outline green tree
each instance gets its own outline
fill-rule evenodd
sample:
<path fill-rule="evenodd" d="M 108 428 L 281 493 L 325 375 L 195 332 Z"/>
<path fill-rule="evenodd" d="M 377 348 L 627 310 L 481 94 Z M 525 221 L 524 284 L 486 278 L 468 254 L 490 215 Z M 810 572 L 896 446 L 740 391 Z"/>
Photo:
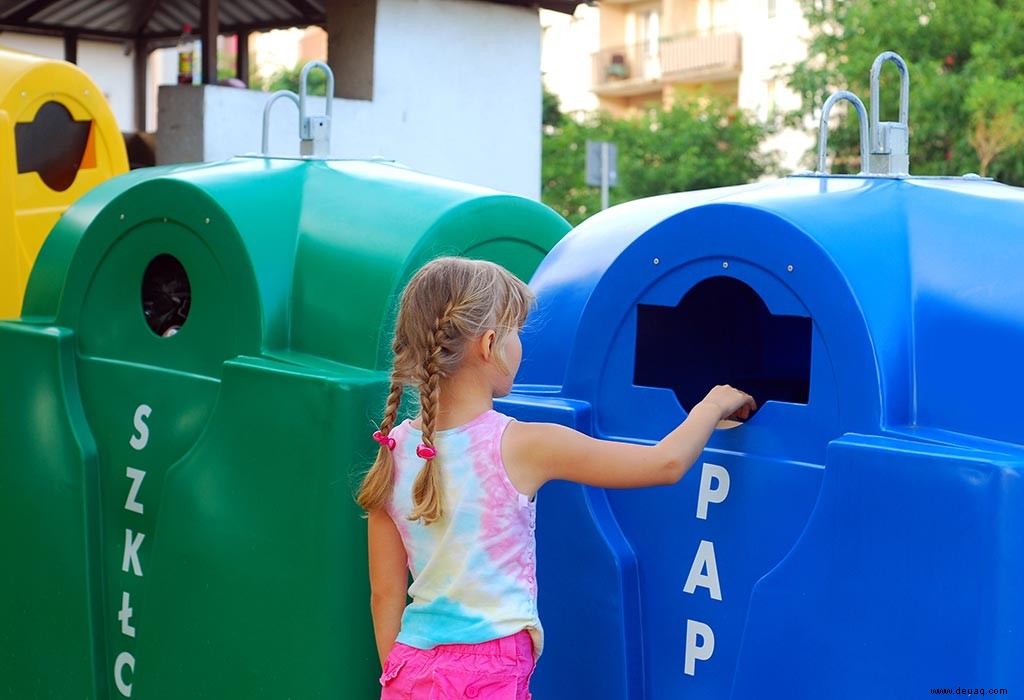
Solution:
<path fill-rule="evenodd" d="M 217 76 L 218 82 L 222 80 L 228 79 L 236 77 L 236 67 L 237 57 L 235 53 L 219 52 L 217 60 L 218 64 L 217 69 Z"/>
<path fill-rule="evenodd" d="M 560 127 L 548 130 L 543 137 L 542 170 L 542 200 L 575 225 L 600 209 L 600 188 L 585 185 L 586 140 L 611 141 L 618 147 L 618 185 L 609 191 L 610 204 L 661 194 L 747 183 L 777 171 L 777 155 L 759 150 L 769 128 L 723 98 L 679 96 L 672 108 L 645 111 L 632 118 L 616 118 L 606 113 L 592 114 L 582 123 L 565 118 Z"/>
<path fill-rule="evenodd" d="M 1024 137 L 1016 115 L 1024 114 L 1024 90 L 1020 86 L 1024 70 L 1024 0 L 801 0 L 811 31 L 808 59 L 795 65 L 787 76 L 790 85 L 802 98 L 801 108 L 789 118 L 807 125 L 816 119 L 828 94 L 837 89 L 851 89 L 869 106 L 869 71 L 875 56 L 886 50 L 896 51 L 907 61 L 910 72 L 910 160 L 912 173 L 926 175 L 953 175 L 982 171 L 1004 182 L 1024 185 Z M 832 172 L 855 172 L 859 165 L 856 114 L 850 109 L 829 134 L 829 151 L 836 157 Z M 898 70 L 886 64 L 880 79 L 880 118 L 885 121 L 898 120 Z"/>
<path fill-rule="evenodd" d="M 305 64 L 297 64 L 289 68 L 285 67 L 280 68 L 265 79 L 254 73 L 250 82 L 250 88 L 272 92 L 280 90 L 289 90 L 298 94 L 299 84 L 299 77 Z M 310 71 L 308 78 L 307 94 L 311 96 L 324 96 L 326 92 L 326 74 L 318 68 Z"/>
<path fill-rule="evenodd" d="M 558 96 L 551 92 L 545 87 L 542 92 L 542 125 L 549 127 L 555 128 L 561 125 L 564 117 L 561 111 L 560 102 Z"/>

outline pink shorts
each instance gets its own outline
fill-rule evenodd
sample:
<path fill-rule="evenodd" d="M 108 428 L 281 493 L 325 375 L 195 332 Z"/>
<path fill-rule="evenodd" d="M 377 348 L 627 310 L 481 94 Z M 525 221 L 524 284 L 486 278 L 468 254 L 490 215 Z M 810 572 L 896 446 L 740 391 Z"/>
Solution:
<path fill-rule="evenodd" d="M 480 700 L 530 700 L 529 683 L 535 664 L 532 639 L 526 630 L 514 635 L 478 644 L 457 644 L 441 645 L 429 650 L 422 650 L 397 642 L 386 660 L 380 681 L 383 688 L 380 700 L 461 700 L 465 698 Z"/>

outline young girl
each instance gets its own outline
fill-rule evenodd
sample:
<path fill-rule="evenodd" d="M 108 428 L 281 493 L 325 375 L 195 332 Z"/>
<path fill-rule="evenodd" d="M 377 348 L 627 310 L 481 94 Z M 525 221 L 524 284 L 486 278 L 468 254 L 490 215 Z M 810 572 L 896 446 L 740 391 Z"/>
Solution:
<path fill-rule="evenodd" d="M 418 270 L 402 295 L 393 344 L 394 365 L 384 417 L 374 439 L 381 445 L 375 462 L 362 483 L 358 502 L 368 512 L 371 603 L 377 646 L 383 669 L 381 699 L 440 700 L 459 698 L 529 700 L 528 683 L 544 640 L 537 612 L 534 494 L 548 480 L 559 479 L 608 488 L 624 488 L 676 483 L 697 459 L 719 421 L 732 416 L 746 419 L 757 407 L 751 397 L 726 385 L 714 388 L 683 423 L 655 446 L 597 440 L 560 425 L 520 423 L 493 410 L 493 398 L 508 395 L 521 359 L 519 333 L 534 297 L 526 285 L 502 268 L 490 262 L 440 257 Z M 419 389 L 421 415 L 395 426 L 405 385 Z"/>

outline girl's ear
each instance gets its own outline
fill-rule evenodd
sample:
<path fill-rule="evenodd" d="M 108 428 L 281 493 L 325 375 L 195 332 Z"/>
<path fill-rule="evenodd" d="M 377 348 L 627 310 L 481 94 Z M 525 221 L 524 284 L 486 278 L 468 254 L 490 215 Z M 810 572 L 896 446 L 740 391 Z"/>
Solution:
<path fill-rule="evenodd" d="M 490 361 L 494 351 L 494 347 L 496 340 L 496 332 L 493 330 L 488 330 L 480 337 L 479 346 L 482 358 L 485 362 Z"/>

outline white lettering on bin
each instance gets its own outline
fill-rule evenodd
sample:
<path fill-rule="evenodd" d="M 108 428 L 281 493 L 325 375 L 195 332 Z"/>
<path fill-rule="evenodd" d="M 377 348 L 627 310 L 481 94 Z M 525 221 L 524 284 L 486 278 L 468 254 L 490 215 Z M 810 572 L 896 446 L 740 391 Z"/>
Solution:
<path fill-rule="evenodd" d="M 121 571 L 128 573 L 130 568 L 135 577 L 142 577 L 143 573 L 139 557 L 139 550 L 145 537 L 145 533 L 133 533 L 132 529 L 125 528 L 125 547 Z M 140 452 L 147 446 L 149 438 L 149 427 L 145 421 L 152 413 L 151 407 L 145 404 L 140 404 L 135 411 L 133 419 L 134 430 L 129 439 L 130 446 Z M 126 475 L 131 481 L 124 508 L 127 512 L 144 515 L 144 504 L 138 500 L 141 485 L 146 475 L 145 471 L 130 467 L 126 467 Z M 133 679 L 135 671 L 135 658 L 130 651 L 122 651 L 116 658 L 114 669 L 114 679 L 116 687 L 122 696 L 131 697 L 132 683 L 126 683 L 124 677 L 126 665 L 130 671 Z M 122 590 L 122 603 L 117 615 L 122 635 L 135 639 L 137 630 L 131 623 L 134 612 L 131 606 L 129 592 Z"/>
<path fill-rule="evenodd" d="M 126 510 L 140 514 L 144 514 L 144 509 L 143 505 L 137 501 L 138 492 L 142 482 L 146 475 L 145 472 L 131 467 L 127 467 L 126 474 L 132 481 L 125 505 Z"/>
<path fill-rule="evenodd" d="M 131 697 L 132 683 L 124 683 L 123 673 L 126 665 L 134 675 L 135 658 L 128 652 L 121 652 L 118 656 L 115 662 L 114 673 L 115 681 L 118 691 L 125 697 Z"/>
<path fill-rule="evenodd" d="M 687 629 L 685 659 L 685 674 L 691 676 L 695 676 L 696 661 L 705 661 L 710 659 L 714 651 L 715 641 L 714 634 L 710 626 L 694 620 L 687 620 Z M 702 644 L 697 644 L 698 638 L 702 640 Z"/>
<path fill-rule="evenodd" d="M 130 621 L 133 611 L 130 605 L 130 597 L 127 591 L 122 592 L 122 604 L 121 609 L 118 614 L 118 618 L 121 623 L 121 630 L 124 635 L 135 638 L 135 629 L 130 625 Z"/>
<path fill-rule="evenodd" d="M 152 409 L 147 405 L 143 404 L 137 407 L 134 417 L 134 428 L 138 434 L 130 437 L 130 445 L 137 450 L 141 450 L 145 448 L 148 442 L 149 436 L 149 428 L 142 418 L 147 418 L 152 414 Z"/>
<path fill-rule="evenodd" d="M 704 463 L 701 476 L 701 482 L 699 491 L 696 518 L 707 520 L 708 503 L 722 503 L 726 498 L 728 494 L 730 483 L 729 473 L 724 467 L 709 463 Z M 717 480 L 717 487 L 713 489 L 711 487 L 712 479 Z"/>
<path fill-rule="evenodd" d="M 139 577 L 143 576 L 141 566 L 138 557 L 138 550 L 145 536 L 143 533 L 136 533 L 133 538 L 133 531 L 126 528 L 125 535 L 125 549 L 123 561 L 122 570 L 127 573 L 130 565 L 134 574 Z"/>
<path fill-rule="evenodd" d="M 684 593 L 693 595 L 698 587 L 706 588 L 712 600 L 722 601 L 721 587 L 713 541 L 702 539 L 699 545 L 683 588 Z M 702 467 L 696 514 L 697 519 L 708 520 L 708 506 L 713 503 L 723 503 L 728 496 L 730 485 L 730 478 L 728 470 L 722 466 L 705 462 Z M 715 640 L 712 628 L 705 623 L 693 620 L 687 620 L 685 656 L 685 674 L 691 676 L 695 675 L 697 661 L 707 661 L 713 656 Z"/>
<path fill-rule="evenodd" d="M 702 540 L 695 556 L 684 587 L 684 592 L 694 594 L 697 587 L 707 588 L 712 599 L 721 601 L 722 597 L 713 542 Z"/>

